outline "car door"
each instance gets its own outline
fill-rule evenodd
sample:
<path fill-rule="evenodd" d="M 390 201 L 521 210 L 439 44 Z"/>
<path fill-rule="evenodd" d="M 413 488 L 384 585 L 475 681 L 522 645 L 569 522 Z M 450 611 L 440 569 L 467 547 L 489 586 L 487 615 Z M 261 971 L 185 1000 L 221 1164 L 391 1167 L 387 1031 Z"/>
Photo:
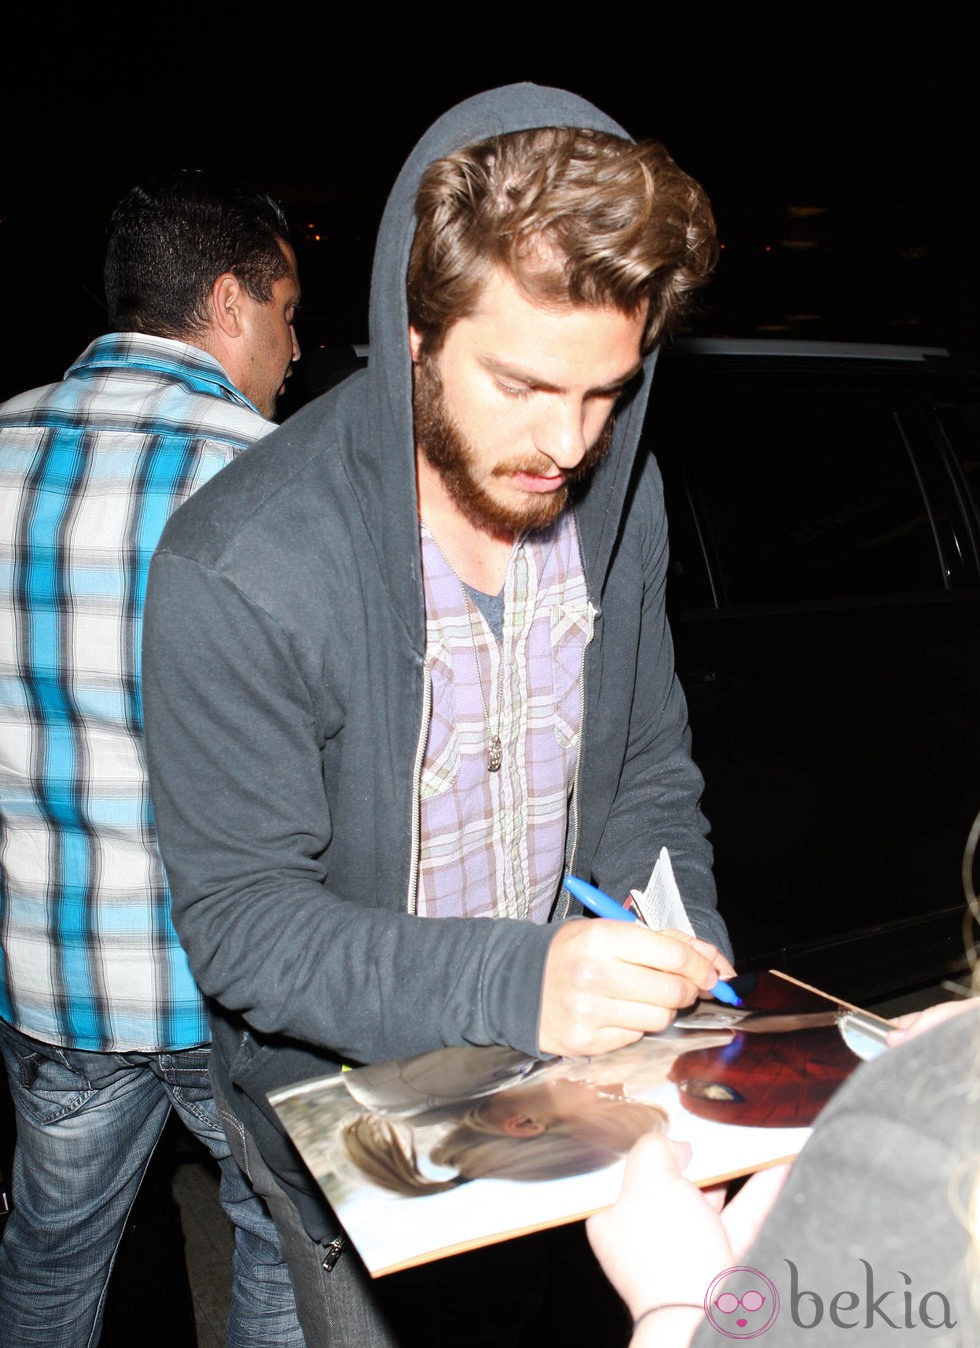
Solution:
<path fill-rule="evenodd" d="M 743 966 L 774 965 L 856 1000 L 934 977 L 963 954 L 960 858 L 977 802 L 980 628 L 976 569 L 969 556 L 970 530 L 946 463 L 933 410 L 912 366 L 804 360 L 712 361 L 679 361 L 655 388 L 647 443 L 664 468 L 671 536 L 671 608 L 680 676 L 689 700 L 695 757 L 706 777 L 704 808 L 711 825 L 720 901 Z"/>

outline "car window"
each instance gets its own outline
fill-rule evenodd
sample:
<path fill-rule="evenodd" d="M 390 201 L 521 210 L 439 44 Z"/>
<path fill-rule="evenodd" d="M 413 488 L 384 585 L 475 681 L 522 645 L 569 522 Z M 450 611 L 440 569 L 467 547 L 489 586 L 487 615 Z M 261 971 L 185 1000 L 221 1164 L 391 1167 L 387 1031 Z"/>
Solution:
<path fill-rule="evenodd" d="M 949 445 L 958 463 L 971 499 L 972 510 L 975 517 L 980 513 L 980 401 L 974 396 L 936 398 L 937 410 Z"/>
<path fill-rule="evenodd" d="M 822 405 L 814 399 L 793 406 L 779 399 L 733 399 L 685 419 L 681 457 L 685 491 L 695 516 L 689 524 L 675 511 L 671 524 L 679 545 L 690 528 L 697 529 L 716 577 L 717 601 L 732 606 L 929 592 L 943 589 L 943 573 L 931 524 L 899 421 L 887 405 Z M 683 557 L 675 553 L 678 568 L 683 568 Z"/>

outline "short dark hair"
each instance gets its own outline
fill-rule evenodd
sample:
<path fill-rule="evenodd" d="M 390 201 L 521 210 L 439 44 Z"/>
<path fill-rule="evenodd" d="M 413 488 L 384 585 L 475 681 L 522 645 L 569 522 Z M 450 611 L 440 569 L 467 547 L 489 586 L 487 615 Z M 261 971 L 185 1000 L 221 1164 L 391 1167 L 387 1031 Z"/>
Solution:
<path fill-rule="evenodd" d="M 632 314 L 648 303 L 644 350 L 674 328 L 696 290 L 708 281 L 718 256 L 715 221 L 704 188 L 680 169 L 658 141 L 634 142 L 593 130 L 551 127 L 504 134 L 465 148 L 430 164 L 422 178 L 416 202 L 417 227 L 408 270 L 407 291 L 409 317 L 430 351 L 437 350 L 451 323 L 473 311 L 492 266 L 504 266 L 531 301 L 547 304 L 610 305 Z"/>
<path fill-rule="evenodd" d="M 214 281 L 226 271 L 234 274 L 251 297 L 261 303 L 272 299 L 272 284 L 290 272 L 281 244 L 288 242 L 289 226 L 280 204 L 246 184 L 198 170 L 179 170 L 159 175 L 133 187 L 115 207 L 109 223 L 104 278 L 109 324 L 113 331 L 134 331 L 180 339 L 197 335 L 208 322 L 207 302 Z"/>

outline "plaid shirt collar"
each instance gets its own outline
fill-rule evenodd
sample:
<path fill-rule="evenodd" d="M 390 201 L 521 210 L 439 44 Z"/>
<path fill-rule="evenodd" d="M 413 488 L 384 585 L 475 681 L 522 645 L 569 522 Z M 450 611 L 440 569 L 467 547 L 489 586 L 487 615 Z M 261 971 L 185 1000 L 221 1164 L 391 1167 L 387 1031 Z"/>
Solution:
<path fill-rule="evenodd" d="M 134 332 L 106 334 L 95 339 L 69 368 L 65 377 L 89 378 L 111 370 L 120 369 L 126 371 L 141 370 L 180 380 L 193 391 L 224 399 L 254 411 L 254 405 L 233 383 L 221 364 L 202 348 L 183 341 Z"/>

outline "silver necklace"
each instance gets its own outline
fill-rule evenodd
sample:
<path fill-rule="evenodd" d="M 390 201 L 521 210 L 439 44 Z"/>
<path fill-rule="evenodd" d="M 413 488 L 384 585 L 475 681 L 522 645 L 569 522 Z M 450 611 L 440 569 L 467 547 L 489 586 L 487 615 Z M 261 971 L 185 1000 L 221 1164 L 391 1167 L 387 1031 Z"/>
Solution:
<path fill-rule="evenodd" d="M 491 773 L 499 772 L 502 762 L 502 745 L 499 731 L 501 719 L 503 675 L 503 652 L 501 651 L 498 665 L 495 725 L 491 724 L 489 711 L 479 657 L 479 652 L 474 631 L 474 619 L 479 623 L 480 617 L 470 597 L 466 595 L 466 603 L 470 610 L 470 631 L 487 733 L 487 770 Z"/>

